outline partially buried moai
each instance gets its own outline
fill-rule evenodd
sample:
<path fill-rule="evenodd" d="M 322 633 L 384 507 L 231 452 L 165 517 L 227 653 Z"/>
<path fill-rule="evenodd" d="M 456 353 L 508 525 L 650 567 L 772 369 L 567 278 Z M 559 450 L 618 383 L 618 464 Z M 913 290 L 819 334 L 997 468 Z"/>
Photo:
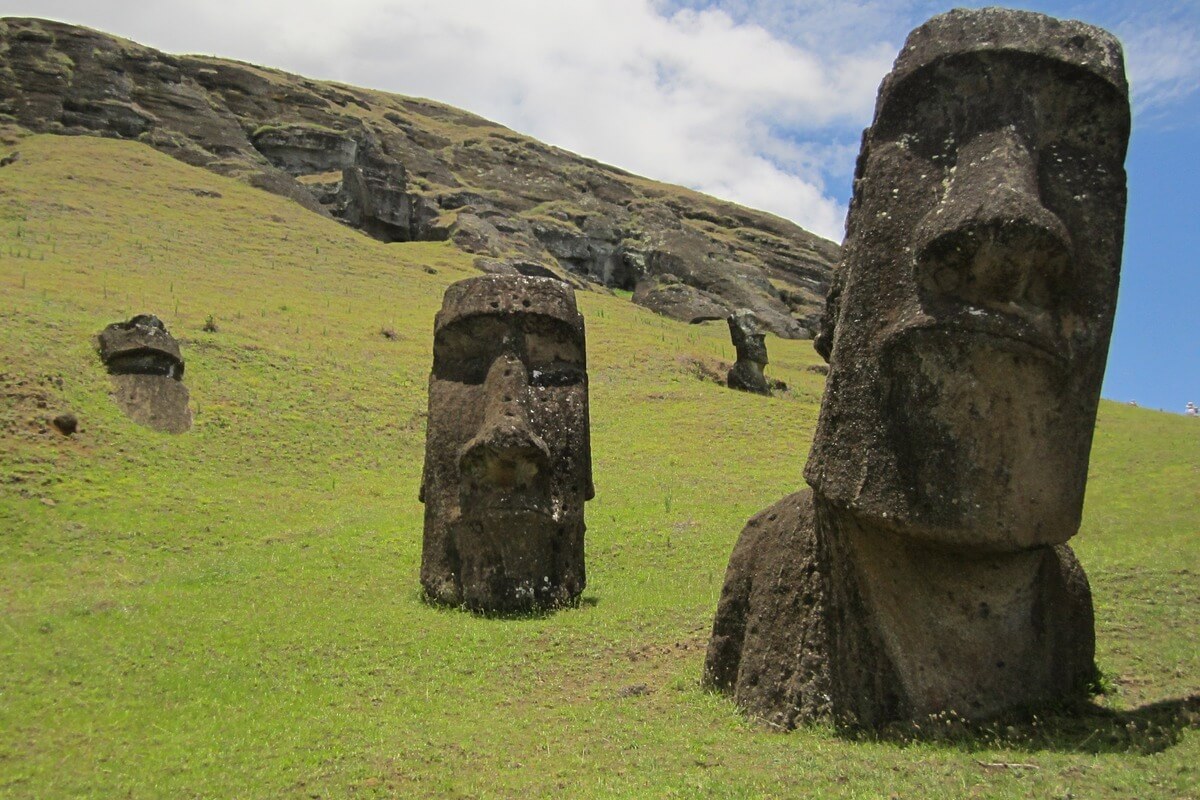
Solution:
<path fill-rule="evenodd" d="M 115 388 L 113 396 L 120 408 L 135 422 L 164 432 L 181 433 L 190 429 L 192 421 L 188 390 L 183 383 L 184 363 L 179 345 L 160 319 L 153 315 L 139 314 L 126 321 L 108 325 L 97 336 L 99 356 L 110 374 Z"/>
<path fill-rule="evenodd" d="M 755 314 L 750 309 L 739 309 L 727 318 L 732 341 L 736 354 L 736 362 L 727 374 L 727 383 L 728 387 L 766 395 L 771 394 L 769 384 L 763 372 L 768 360 L 764 333 Z"/>
<path fill-rule="evenodd" d="M 749 521 L 731 557 L 706 659 L 706 682 L 730 692 L 745 710 L 784 728 L 818 716 L 868 726 L 952 711 L 970 719 L 1080 696 L 1095 674 L 1092 604 L 1087 579 L 1066 542 L 1079 528 L 1092 435 L 1117 293 L 1126 192 L 1123 162 L 1131 123 L 1121 50 L 1114 36 L 1088 25 L 1027 12 L 985 9 L 941 14 L 913 32 L 881 87 L 873 123 L 863 137 L 843 254 L 817 345 L 831 367 L 805 478 L 813 489 L 787 497 Z"/>
<path fill-rule="evenodd" d="M 584 540 L 584 501 L 593 498 L 584 325 L 570 286 L 554 279 L 489 274 L 450 285 L 435 321 L 434 356 L 430 381 L 425 463 L 421 492 L 425 513 L 421 581 L 427 596 L 436 601 L 482 610 L 515 611 L 574 603 L 585 587 Z"/>

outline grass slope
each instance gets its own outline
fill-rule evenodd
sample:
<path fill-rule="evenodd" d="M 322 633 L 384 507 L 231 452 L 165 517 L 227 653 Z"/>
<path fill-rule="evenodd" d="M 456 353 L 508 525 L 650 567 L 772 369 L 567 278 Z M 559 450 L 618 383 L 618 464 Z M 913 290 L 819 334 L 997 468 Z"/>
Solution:
<path fill-rule="evenodd" d="M 1195 797 L 1200 749 L 1195 702 L 1200 666 L 1194 639 L 1200 600 L 1200 423 L 1106 403 L 1101 409 L 1083 532 L 1074 541 L 1096 592 L 1099 659 L 1115 690 L 1082 719 L 1055 718 L 980 733 L 848 740 L 821 726 L 781 735 L 759 728 L 697 685 L 711 617 L 733 541 L 748 515 L 798 487 L 822 387 L 809 343 L 771 340 L 771 373 L 792 385 L 791 395 L 770 399 L 735 393 L 698 379 L 690 361 L 732 356 L 724 325 L 679 325 L 602 292 L 578 295 L 588 326 L 596 499 L 588 505 L 588 588 L 581 608 L 533 618 L 489 619 L 422 604 L 417 585 L 421 515 L 418 494 L 433 313 L 448 282 L 473 274 L 463 255 L 442 244 L 383 245 L 289 203 L 130 143 L 44 136 L 21 141 L 22 160 L 0 171 L 0 679 L 0 797 L 729 796 Z M 102 326 L 137 312 L 156 312 L 183 343 L 196 426 L 185 436 L 159 434 L 129 423 L 114 406 L 91 339 Z M 68 409 L 80 417 L 81 433 L 62 438 L 44 420 Z"/>

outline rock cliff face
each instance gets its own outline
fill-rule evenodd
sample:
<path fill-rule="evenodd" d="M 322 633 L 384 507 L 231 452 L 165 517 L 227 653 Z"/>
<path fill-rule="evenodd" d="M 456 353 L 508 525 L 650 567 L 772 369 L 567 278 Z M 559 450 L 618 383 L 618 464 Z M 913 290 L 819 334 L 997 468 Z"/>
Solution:
<path fill-rule="evenodd" d="M 173 56 L 93 30 L 43 20 L 8 18 L 0 21 L 0 122 L 37 132 L 96 135 L 138 140 L 186 162 L 241 179 L 347 223 L 382 241 L 447 240 L 476 255 L 484 271 L 559 276 L 581 287 L 593 284 L 633 291 L 635 301 L 671 317 L 691 321 L 724 317 L 737 308 L 751 308 L 769 331 L 786 338 L 807 338 L 817 322 L 839 247 L 780 218 L 674 186 L 657 183 L 541 143 L 469 113 L 434 102 L 314 80 L 243 63 L 205 57 Z"/>

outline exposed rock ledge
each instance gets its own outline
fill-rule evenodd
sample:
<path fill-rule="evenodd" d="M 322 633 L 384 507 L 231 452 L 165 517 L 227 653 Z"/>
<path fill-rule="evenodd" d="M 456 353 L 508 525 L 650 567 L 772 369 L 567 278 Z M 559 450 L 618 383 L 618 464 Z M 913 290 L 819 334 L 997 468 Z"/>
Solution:
<path fill-rule="evenodd" d="M 469 113 L 433 102 L 309 79 L 243 63 L 206 57 L 174 56 L 88 29 L 40 19 L 0 19 L 0 121 L 40 132 L 99 135 L 139 140 L 186 162 L 240 178 L 390 242 L 451 239 L 458 247 L 481 256 L 492 269 L 558 275 L 580 286 L 595 284 L 635 291 L 634 300 L 673 318 L 724 317 L 737 308 L 751 308 L 769 331 L 786 338 L 806 338 L 821 307 L 839 247 L 787 221 L 671 185 L 657 183 L 544 144 Z"/>

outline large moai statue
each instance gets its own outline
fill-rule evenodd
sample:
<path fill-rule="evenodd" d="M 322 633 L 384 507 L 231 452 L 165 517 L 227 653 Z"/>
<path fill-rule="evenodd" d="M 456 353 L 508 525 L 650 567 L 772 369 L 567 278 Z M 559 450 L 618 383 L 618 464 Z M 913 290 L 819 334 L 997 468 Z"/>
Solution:
<path fill-rule="evenodd" d="M 435 326 L 433 370 L 430 378 L 426 451 L 421 497 L 425 510 L 421 581 L 427 596 L 436 601 L 480 610 L 515 611 L 574 603 L 585 587 L 584 540 L 584 501 L 593 498 L 584 325 L 571 288 L 557 279 L 489 274 L 455 283 L 447 289 Z"/>
<path fill-rule="evenodd" d="M 863 136 L 843 255 L 817 345 L 831 369 L 805 477 L 812 490 L 791 495 L 749 521 L 731 557 L 706 659 L 706 683 L 731 693 L 745 710 L 784 728 L 820 716 L 859 726 L 954 711 L 970 720 L 1081 695 L 1095 674 L 1092 606 L 1088 583 L 1067 542 L 1079 527 L 1093 430 L 1118 287 L 1126 191 L 1123 162 L 1131 123 L 1121 50 L 1115 37 L 1088 25 L 1027 12 L 985 9 L 942 14 L 912 32 L 880 90 L 873 123 Z"/>
<path fill-rule="evenodd" d="M 728 317 L 727 320 L 736 354 L 736 362 L 727 374 L 727 385 L 731 388 L 767 395 L 771 393 L 770 386 L 763 372 L 764 367 L 769 363 L 765 341 L 765 334 L 755 313 L 748 309 L 739 309 Z"/>
<path fill-rule="evenodd" d="M 161 320 L 153 315 L 139 314 L 124 322 L 110 324 L 99 333 L 97 339 L 100 358 L 112 377 L 115 389 L 113 396 L 120 408 L 135 422 L 164 432 L 181 433 L 190 429 L 192 422 L 188 390 L 182 382 L 184 363 L 178 342 L 172 337 Z"/>

